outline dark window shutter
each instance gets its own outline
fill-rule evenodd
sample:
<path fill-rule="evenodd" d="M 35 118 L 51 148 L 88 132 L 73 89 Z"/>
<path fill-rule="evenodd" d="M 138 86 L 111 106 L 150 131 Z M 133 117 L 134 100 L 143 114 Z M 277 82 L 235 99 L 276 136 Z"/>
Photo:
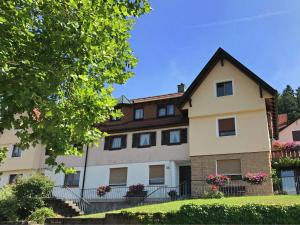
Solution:
<path fill-rule="evenodd" d="M 127 146 L 127 135 L 122 135 L 121 137 L 122 143 L 121 144 L 121 148 L 126 148 Z"/>
<path fill-rule="evenodd" d="M 104 142 L 105 142 L 104 145 L 104 150 L 109 150 L 110 144 L 110 137 L 108 136 L 106 136 Z"/>
<path fill-rule="evenodd" d="M 139 139 L 139 134 L 133 134 L 132 138 L 133 136 L 132 141 L 132 146 L 133 148 L 137 148 L 138 147 Z"/>
<path fill-rule="evenodd" d="M 163 131 L 162 130 L 162 135 L 161 139 L 162 137 L 161 144 L 162 145 L 168 145 L 169 143 L 169 131 L 167 130 Z"/>
<path fill-rule="evenodd" d="M 151 132 L 150 135 L 150 140 L 151 146 L 156 146 L 156 132 Z"/>
<path fill-rule="evenodd" d="M 181 143 L 187 143 L 187 129 L 185 128 L 180 130 L 182 131 L 180 132 L 181 134 L 180 133 L 181 139 Z"/>

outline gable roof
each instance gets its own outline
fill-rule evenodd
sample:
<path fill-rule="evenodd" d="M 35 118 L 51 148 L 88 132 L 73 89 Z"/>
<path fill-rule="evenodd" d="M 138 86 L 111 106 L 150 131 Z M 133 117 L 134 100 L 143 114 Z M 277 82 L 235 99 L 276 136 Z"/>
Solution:
<path fill-rule="evenodd" d="M 182 107 L 190 98 L 196 90 L 205 79 L 209 73 L 219 61 L 225 59 L 230 62 L 240 70 L 251 79 L 268 92 L 272 95 L 276 95 L 277 91 L 259 77 L 251 71 L 227 52 L 221 48 L 219 48 L 208 62 L 189 87 L 186 91 L 182 97 L 181 101 L 179 103 L 179 107 Z"/>

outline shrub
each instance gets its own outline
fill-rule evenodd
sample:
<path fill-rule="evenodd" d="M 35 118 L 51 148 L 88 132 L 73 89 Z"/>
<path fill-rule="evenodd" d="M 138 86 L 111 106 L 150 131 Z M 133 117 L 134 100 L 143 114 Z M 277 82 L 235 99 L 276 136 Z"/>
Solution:
<path fill-rule="evenodd" d="M 207 176 L 206 182 L 211 185 L 220 186 L 222 186 L 229 183 L 230 182 L 230 178 L 226 176 L 222 175 L 221 175 L 215 174 L 217 175 L 208 175 L 208 178 Z"/>
<path fill-rule="evenodd" d="M 244 176 L 243 180 L 251 184 L 255 185 L 259 185 L 266 181 L 267 177 L 267 174 L 263 172 L 259 172 L 257 173 L 248 173 Z"/>
<path fill-rule="evenodd" d="M 0 221 L 16 221 L 17 219 L 17 211 L 16 213 L 17 207 L 17 201 L 13 191 L 12 190 L 12 186 L 5 186 L 0 189 Z"/>
<path fill-rule="evenodd" d="M 43 199 L 48 196 L 51 192 L 53 188 L 53 182 L 45 176 L 41 175 L 37 175 L 26 178 L 19 180 L 13 188 L 18 204 L 18 206 L 17 213 L 20 219 L 24 219 L 26 218 L 33 212 L 37 209 L 42 207 L 45 206 L 44 200 Z"/>
<path fill-rule="evenodd" d="M 218 187 L 213 185 L 209 191 L 205 191 L 202 197 L 205 198 L 218 198 L 216 199 L 222 198 L 224 197 L 224 193 L 220 191 L 219 191 Z"/>
<path fill-rule="evenodd" d="M 251 204 L 238 206 L 239 205 L 225 205 L 221 204 L 207 205 L 198 205 L 190 204 L 188 205 L 183 205 L 178 211 L 167 213 L 143 214 L 135 214 L 135 217 L 139 219 L 142 223 L 153 224 L 299 224 L 300 212 L 300 205 L 281 206 L 277 205 L 255 205 Z"/>
<path fill-rule="evenodd" d="M 52 208 L 42 207 L 43 208 L 38 209 L 31 214 L 28 218 L 28 222 L 29 221 L 35 222 L 39 224 L 43 224 L 45 222 L 46 218 L 52 217 L 56 217 L 58 215 L 56 214 L 55 214 Z"/>

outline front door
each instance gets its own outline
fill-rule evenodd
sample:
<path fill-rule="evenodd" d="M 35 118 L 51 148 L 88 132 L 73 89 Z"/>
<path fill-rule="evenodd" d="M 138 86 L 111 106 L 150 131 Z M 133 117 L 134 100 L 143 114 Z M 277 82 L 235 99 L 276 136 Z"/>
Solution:
<path fill-rule="evenodd" d="M 180 195 L 183 196 L 187 196 L 187 197 L 191 195 L 191 166 L 180 166 L 179 169 L 179 177 L 180 191 Z"/>

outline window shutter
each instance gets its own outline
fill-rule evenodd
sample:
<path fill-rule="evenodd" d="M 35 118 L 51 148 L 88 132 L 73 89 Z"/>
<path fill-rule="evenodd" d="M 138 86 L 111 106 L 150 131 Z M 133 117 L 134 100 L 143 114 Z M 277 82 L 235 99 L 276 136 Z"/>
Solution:
<path fill-rule="evenodd" d="M 151 146 L 156 146 L 156 132 L 151 132 L 150 135 L 150 140 Z"/>
<path fill-rule="evenodd" d="M 181 129 L 181 135 L 180 133 L 181 139 L 181 143 L 187 143 L 187 129 L 185 128 L 183 129 Z"/>
<path fill-rule="evenodd" d="M 121 140 L 121 148 L 126 148 L 127 144 L 127 135 L 122 135 L 121 138 L 122 142 Z"/>
<path fill-rule="evenodd" d="M 133 134 L 132 138 L 133 136 L 132 141 L 132 146 L 133 148 L 137 148 L 138 147 L 139 139 L 139 134 L 135 133 L 137 134 Z"/>
<path fill-rule="evenodd" d="M 169 143 L 169 131 L 167 130 L 163 131 L 162 132 L 162 136 L 161 145 L 168 145 Z"/>
<path fill-rule="evenodd" d="M 108 136 L 106 136 L 104 142 L 105 142 L 104 145 L 104 150 L 109 150 L 110 144 L 110 137 Z"/>

